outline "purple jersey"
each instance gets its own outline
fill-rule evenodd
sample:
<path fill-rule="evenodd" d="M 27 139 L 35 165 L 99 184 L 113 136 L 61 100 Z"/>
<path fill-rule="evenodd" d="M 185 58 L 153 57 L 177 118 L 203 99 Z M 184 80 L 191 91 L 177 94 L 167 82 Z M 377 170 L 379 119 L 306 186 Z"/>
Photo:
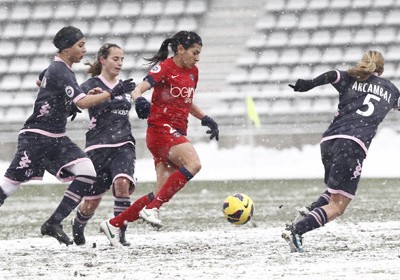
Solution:
<path fill-rule="evenodd" d="M 354 140 L 360 144 L 366 152 L 372 140 L 376 133 L 378 126 L 393 108 L 399 108 L 399 99 L 400 93 L 397 87 L 387 80 L 376 75 L 372 75 L 365 81 L 357 81 L 346 72 L 337 70 L 337 79 L 332 84 L 339 93 L 339 101 L 337 114 L 328 128 L 323 135 L 323 141 L 335 138 L 346 138 Z"/>
<path fill-rule="evenodd" d="M 51 134 L 61 134 L 66 132 L 66 125 L 73 101 L 75 103 L 86 95 L 78 84 L 76 80 L 75 74 L 71 68 L 60 59 L 57 56 L 54 61 L 49 66 L 43 78 L 40 89 L 37 94 L 32 115 L 27 120 L 24 125 L 23 130 L 28 130 L 51 136 Z"/>
<path fill-rule="evenodd" d="M 89 129 L 86 135 L 86 151 L 104 147 L 116 147 L 129 142 L 133 144 L 136 143 L 131 133 L 131 125 L 129 119 L 129 111 L 131 110 L 132 102 L 130 96 L 123 95 L 121 96 L 116 96 L 114 99 L 106 101 L 96 106 L 89 108 L 89 116 L 90 118 Z M 88 91 L 96 87 L 99 87 L 107 91 L 111 91 L 117 84 L 112 85 L 100 77 L 92 77 L 81 85 L 83 90 Z"/>

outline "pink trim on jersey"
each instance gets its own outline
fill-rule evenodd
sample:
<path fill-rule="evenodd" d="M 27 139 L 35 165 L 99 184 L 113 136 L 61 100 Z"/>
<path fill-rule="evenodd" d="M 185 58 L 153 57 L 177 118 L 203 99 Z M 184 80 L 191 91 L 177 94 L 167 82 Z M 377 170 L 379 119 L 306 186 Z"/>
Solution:
<path fill-rule="evenodd" d="M 121 174 L 117 174 L 113 179 L 113 184 L 117 178 L 126 178 L 130 181 L 135 185 L 135 179 L 128 175 L 124 173 L 119 173 Z"/>
<path fill-rule="evenodd" d="M 327 190 L 332 194 L 340 194 L 350 199 L 354 199 L 355 195 L 350 194 L 342 190 L 338 190 L 332 189 L 328 187 Z"/>
<path fill-rule="evenodd" d="M 117 82 L 111 82 L 107 81 L 105 77 L 104 76 L 100 74 L 101 75 L 97 76 L 108 88 L 113 89 L 119 82 L 118 78 L 116 81 Z"/>
<path fill-rule="evenodd" d="M 24 129 L 20 130 L 19 134 L 26 132 L 36 133 L 39 134 L 49 137 L 53 138 L 57 138 L 66 136 L 66 133 L 53 133 L 49 132 L 39 129 Z"/>
<path fill-rule="evenodd" d="M 20 182 L 22 181 L 16 181 L 11 179 L 4 176 L 3 179 L 8 182 L 16 186 L 16 187 L 23 183 L 27 182 L 31 180 L 43 180 L 43 177 L 33 177 L 28 180 L 24 181 Z"/>
<path fill-rule="evenodd" d="M 337 70 L 335 70 L 337 74 L 337 79 L 332 83 L 334 84 L 338 82 L 339 82 L 339 81 L 341 77 L 340 72 Z"/>
<path fill-rule="evenodd" d="M 60 178 L 60 174 L 62 169 L 75 164 L 81 162 L 86 161 L 90 161 L 90 159 L 88 158 L 79 158 L 66 164 L 59 169 L 56 174 L 57 179 L 61 181 L 62 182 L 68 182 L 73 180 L 76 178 L 73 176 L 65 178 Z"/>
<path fill-rule="evenodd" d="M 331 136 L 323 137 L 320 143 L 330 140 L 339 138 L 343 139 L 347 139 L 355 141 L 358 145 L 359 144 L 364 151 L 367 156 L 367 154 L 368 150 L 364 143 L 359 139 L 353 136 L 345 135 L 333 135 Z"/>
<path fill-rule="evenodd" d="M 127 141 L 125 142 L 114 144 L 103 144 L 93 145 L 86 148 L 85 151 L 86 152 L 96 149 L 103 148 L 110 148 L 119 147 L 129 143 L 130 145 L 131 143 L 134 147 L 136 145 L 131 141 Z"/>
<path fill-rule="evenodd" d="M 55 56 L 54 58 L 54 62 L 55 61 L 63 62 L 71 71 L 73 71 L 72 67 L 71 67 L 63 60 L 58 56 Z"/>
<path fill-rule="evenodd" d="M 73 101 L 75 104 L 81 99 L 85 97 L 87 95 L 84 93 L 80 93 L 80 94 L 76 96 L 73 100 Z"/>

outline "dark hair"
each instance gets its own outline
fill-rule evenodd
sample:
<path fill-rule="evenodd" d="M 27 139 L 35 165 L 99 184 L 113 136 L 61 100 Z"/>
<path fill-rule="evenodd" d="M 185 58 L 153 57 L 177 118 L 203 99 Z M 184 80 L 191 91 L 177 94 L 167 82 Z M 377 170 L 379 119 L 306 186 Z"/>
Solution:
<path fill-rule="evenodd" d="M 195 44 L 203 46 L 201 37 L 197 33 L 190 31 L 181 31 L 177 33 L 172 37 L 165 39 L 162 43 L 160 48 L 154 56 L 150 58 L 144 58 L 149 62 L 150 68 L 154 66 L 160 62 L 168 58 L 169 51 L 168 48 L 169 44 L 174 53 L 176 54 L 178 46 L 182 45 L 186 51 Z"/>
<path fill-rule="evenodd" d="M 102 66 L 100 62 L 100 58 L 102 57 L 105 59 L 109 56 L 110 52 L 110 49 L 113 47 L 121 49 L 121 47 L 116 44 L 110 43 L 106 43 L 100 48 L 97 54 L 97 58 L 95 62 L 93 64 L 88 61 L 85 62 L 85 65 L 89 65 L 90 66 L 88 70 L 87 69 L 87 73 L 91 74 L 92 77 L 100 75 L 100 74 L 102 70 Z"/>
<path fill-rule="evenodd" d="M 80 29 L 73 26 L 64 26 L 66 27 L 61 28 L 56 34 L 53 40 L 53 43 L 58 50 L 59 48 L 59 53 L 63 50 L 71 47 L 77 42 L 84 37 L 84 35 Z"/>

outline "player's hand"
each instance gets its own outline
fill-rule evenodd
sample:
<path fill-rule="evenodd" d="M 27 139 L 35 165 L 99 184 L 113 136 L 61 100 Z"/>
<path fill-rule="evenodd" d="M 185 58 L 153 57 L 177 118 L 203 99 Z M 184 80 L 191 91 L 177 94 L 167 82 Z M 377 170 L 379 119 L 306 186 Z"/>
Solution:
<path fill-rule="evenodd" d="M 36 79 L 36 84 L 39 88 L 41 85 L 41 83 L 44 77 L 45 73 L 47 70 L 47 68 L 43 70 L 39 75 L 37 81 Z"/>
<path fill-rule="evenodd" d="M 140 119 L 146 119 L 149 117 L 150 113 L 150 102 L 145 98 L 141 96 L 141 97 L 136 98 L 135 103 L 135 109 L 137 114 Z"/>
<path fill-rule="evenodd" d="M 73 121 L 76 117 L 78 113 L 82 113 L 82 111 L 74 104 L 72 104 L 71 109 L 69 115 L 70 117 L 71 115 L 71 121 Z"/>
<path fill-rule="evenodd" d="M 219 133 L 218 124 L 210 117 L 206 115 L 206 116 L 201 119 L 201 124 L 202 126 L 206 126 L 210 129 L 205 132 L 208 134 L 210 134 L 210 139 L 211 141 L 214 137 L 218 142 L 219 138 Z"/>
<path fill-rule="evenodd" d="M 133 83 L 133 79 L 128 79 L 118 83 L 113 89 L 111 92 L 112 99 L 113 98 L 116 96 L 123 95 L 123 94 L 132 92 L 135 89 L 136 85 L 134 81 Z"/>
<path fill-rule="evenodd" d="M 295 85 L 289 84 L 290 87 L 296 92 L 305 92 L 313 88 L 315 88 L 314 87 L 313 83 L 309 80 L 298 79 Z"/>
<path fill-rule="evenodd" d="M 104 92 L 102 88 L 98 87 L 96 87 L 94 88 L 89 90 L 87 94 L 88 95 L 95 95 L 100 94 Z"/>

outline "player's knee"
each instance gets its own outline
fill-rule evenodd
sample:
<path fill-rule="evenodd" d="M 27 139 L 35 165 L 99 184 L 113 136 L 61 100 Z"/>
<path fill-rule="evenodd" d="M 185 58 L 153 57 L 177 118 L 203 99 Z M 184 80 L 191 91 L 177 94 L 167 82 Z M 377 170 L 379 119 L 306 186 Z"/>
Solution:
<path fill-rule="evenodd" d="M 129 195 L 133 192 L 134 188 L 134 184 L 128 179 L 123 177 L 120 177 L 115 180 L 113 184 L 113 192 L 114 196 L 119 197 L 129 197 Z"/>

